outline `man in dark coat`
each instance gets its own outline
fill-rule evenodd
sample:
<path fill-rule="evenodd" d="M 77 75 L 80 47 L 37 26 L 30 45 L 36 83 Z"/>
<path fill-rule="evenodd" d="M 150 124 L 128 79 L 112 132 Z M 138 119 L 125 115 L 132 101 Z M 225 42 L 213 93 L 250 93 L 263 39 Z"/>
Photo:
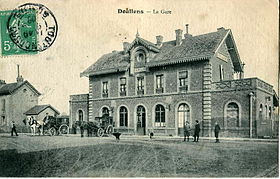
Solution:
<path fill-rule="evenodd" d="M 49 122 L 50 118 L 48 113 L 46 113 L 46 115 L 43 120 L 43 127 L 42 125 L 43 134 L 44 136 L 44 131 L 48 122 Z"/>
<path fill-rule="evenodd" d="M 186 141 L 186 137 L 187 137 L 187 141 L 189 142 L 190 130 L 190 125 L 188 121 L 186 121 L 184 125 L 184 141 Z"/>
<path fill-rule="evenodd" d="M 11 135 L 12 137 L 14 132 L 17 137 L 18 135 L 16 131 L 15 121 L 12 121 L 11 126 Z"/>
<path fill-rule="evenodd" d="M 192 142 L 198 142 L 199 139 L 200 125 L 198 120 L 196 120 L 196 122 L 194 132 L 194 141 Z"/>
<path fill-rule="evenodd" d="M 216 143 L 219 143 L 219 138 L 218 140 L 219 132 L 221 129 L 218 123 L 219 122 L 215 122 L 215 127 L 214 131 L 216 140 Z"/>

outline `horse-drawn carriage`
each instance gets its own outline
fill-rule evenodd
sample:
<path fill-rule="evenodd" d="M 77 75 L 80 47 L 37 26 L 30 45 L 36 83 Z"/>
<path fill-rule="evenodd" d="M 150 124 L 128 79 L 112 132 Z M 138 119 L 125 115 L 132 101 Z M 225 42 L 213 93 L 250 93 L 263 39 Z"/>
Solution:
<path fill-rule="evenodd" d="M 50 116 L 49 117 L 49 118 L 45 123 L 43 126 L 43 129 L 44 135 L 49 135 L 53 136 L 54 135 L 58 135 L 69 134 L 69 121 L 64 121 L 63 118 L 56 117 Z"/>
<path fill-rule="evenodd" d="M 87 130 L 88 136 L 90 136 L 94 135 L 100 137 L 101 137 L 105 134 L 106 135 L 111 135 L 114 131 L 114 127 L 113 118 L 107 115 L 103 115 L 102 117 L 95 117 L 95 120 L 93 121 L 76 121 L 75 125 L 80 127 L 81 133 L 83 137 L 83 131 L 86 130 Z"/>
<path fill-rule="evenodd" d="M 31 134 L 34 135 L 37 133 L 40 135 L 42 134 L 45 135 L 51 135 L 49 136 L 57 135 L 68 134 L 69 132 L 69 120 L 65 120 L 65 119 L 60 117 L 48 116 L 48 117 L 44 122 L 35 120 L 33 117 L 26 119 L 23 120 L 24 123 L 29 125 L 31 130 Z"/>

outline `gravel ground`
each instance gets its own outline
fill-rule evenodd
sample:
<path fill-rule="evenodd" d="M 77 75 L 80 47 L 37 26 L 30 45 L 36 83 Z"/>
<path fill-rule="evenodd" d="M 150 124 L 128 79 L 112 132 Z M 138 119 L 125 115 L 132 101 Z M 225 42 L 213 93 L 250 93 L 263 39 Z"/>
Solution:
<path fill-rule="evenodd" d="M 18 137 L 10 137 L 6 135 L 0 135 L 0 177 L 103 177 L 252 177 L 256 176 L 263 177 L 278 177 L 279 173 L 278 166 L 278 142 L 227 141 L 217 144 L 210 140 L 202 140 L 198 143 L 190 142 L 183 142 L 178 138 L 162 138 L 158 137 L 152 141 L 147 137 L 136 137 L 122 136 L 120 142 L 116 142 L 113 137 L 105 137 L 101 138 L 93 137 L 88 138 L 86 137 L 82 138 L 78 136 L 34 136 L 21 135 Z"/>

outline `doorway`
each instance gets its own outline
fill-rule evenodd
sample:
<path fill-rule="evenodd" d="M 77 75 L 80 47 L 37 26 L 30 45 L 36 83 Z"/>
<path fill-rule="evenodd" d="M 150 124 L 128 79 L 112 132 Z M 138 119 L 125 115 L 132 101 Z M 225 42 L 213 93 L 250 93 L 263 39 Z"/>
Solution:
<path fill-rule="evenodd" d="M 140 135 L 146 135 L 146 115 L 145 108 L 142 106 L 138 106 L 137 108 L 137 112 L 136 116 L 137 120 L 137 134 Z"/>
<path fill-rule="evenodd" d="M 190 110 L 189 106 L 185 103 L 183 103 L 179 105 L 178 110 L 178 134 L 179 136 L 183 136 L 184 134 L 184 125 L 186 121 L 188 121 L 190 125 L 191 124 L 190 115 Z"/>

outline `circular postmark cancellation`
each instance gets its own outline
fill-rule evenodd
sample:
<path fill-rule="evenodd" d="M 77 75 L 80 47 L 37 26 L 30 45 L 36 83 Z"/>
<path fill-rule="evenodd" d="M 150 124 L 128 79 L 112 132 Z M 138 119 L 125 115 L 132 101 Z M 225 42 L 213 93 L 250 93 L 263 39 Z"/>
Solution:
<path fill-rule="evenodd" d="M 54 42 L 57 36 L 58 28 L 57 22 L 55 17 L 51 11 L 46 7 L 42 4 L 26 3 L 13 10 L 7 22 L 7 27 L 9 35 L 12 41 L 20 48 L 26 51 L 34 52 L 39 51 L 43 51 L 50 47 Z"/>

